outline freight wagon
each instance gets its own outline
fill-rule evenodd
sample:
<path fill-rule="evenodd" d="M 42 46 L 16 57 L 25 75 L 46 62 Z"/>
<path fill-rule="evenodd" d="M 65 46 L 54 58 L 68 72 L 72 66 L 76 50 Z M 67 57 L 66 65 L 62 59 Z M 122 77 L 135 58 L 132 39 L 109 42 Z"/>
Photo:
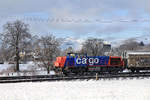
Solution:
<path fill-rule="evenodd" d="M 150 70 L 150 52 L 141 52 L 143 51 L 139 52 L 131 52 L 129 51 L 124 54 L 124 58 L 126 59 L 126 65 L 127 69 L 131 70 L 132 72 L 136 72 L 134 71 L 139 72 L 141 70 Z"/>

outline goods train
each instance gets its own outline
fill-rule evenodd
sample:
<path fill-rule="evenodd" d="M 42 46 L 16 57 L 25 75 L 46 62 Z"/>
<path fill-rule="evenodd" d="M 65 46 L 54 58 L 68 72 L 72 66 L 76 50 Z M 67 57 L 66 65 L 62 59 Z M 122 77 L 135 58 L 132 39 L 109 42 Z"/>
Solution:
<path fill-rule="evenodd" d="M 95 72 L 100 73 L 104 72 L 115 73 L 121 72 L 125 69 L 131 70 L 133 72 L 139 72 L 141 70 L 150 70 L 150 52 L 146 53 L 135 53 L 129 52 L 131 53 L 126 53 L 125 57 L 113 56 L 88 56 L 85 54 L 78 54 L 68 53 L 68 55 L 66 56 L 61 57 L 57 57 L 55 62 L 54 63 L 55 69 L 57 69 L 57 71 L 60 71 L 64 73 L 65 74 L 73 73 L 76 74 L 84 74 L 86 72 L 91 72 L 89 73 Z"/>

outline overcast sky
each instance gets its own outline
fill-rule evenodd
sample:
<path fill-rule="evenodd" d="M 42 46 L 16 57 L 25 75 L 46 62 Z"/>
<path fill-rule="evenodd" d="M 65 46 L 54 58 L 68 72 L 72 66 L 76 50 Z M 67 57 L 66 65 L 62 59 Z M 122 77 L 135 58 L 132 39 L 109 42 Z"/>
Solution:
<path fill-rule="evenodd" d="M 150 0 L 0 0 L 0 32 L 2 32 L 2 25 L 9 21 L 13 21 L 17 19 L 22 20 L 26 23 L 30 25 L 30 29 L 32 34 L 37 35 L 46 35 L 50 33 L 54 34 L 57 37 L 63 37 L 70 41 L 75 42 L 80 45 L 86 38 L 90 37 L 94 37 L 101 38 L 107 41 L 111 42 L 115 45 L 126 39 L 131 38 L 141 40 L 148 42 L 150 37 Z"/>

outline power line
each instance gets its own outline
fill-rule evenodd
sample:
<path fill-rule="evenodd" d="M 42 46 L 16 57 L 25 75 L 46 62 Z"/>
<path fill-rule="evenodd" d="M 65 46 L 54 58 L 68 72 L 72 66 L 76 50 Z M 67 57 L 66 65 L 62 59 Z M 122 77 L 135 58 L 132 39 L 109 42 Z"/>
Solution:
<path fill-rule="evenodd" d="M 79 18 L 78 19 L 72 18 L 64 18 L 52 17 L 48 17 L 32 16 L 0 16 L 0 20 L 20 20 L 32 22 L 38 22 L 53 23 L 139 23 L 137 22 L 142 23 L 140 22 L 144 23 L 143 22 L 149 23 L 150 22 L 150 18 L 146 18 L 134 19 L 117 19 L 119 20 L 115 19 L 117 20 L 102 19 L 95 19 Z"/>

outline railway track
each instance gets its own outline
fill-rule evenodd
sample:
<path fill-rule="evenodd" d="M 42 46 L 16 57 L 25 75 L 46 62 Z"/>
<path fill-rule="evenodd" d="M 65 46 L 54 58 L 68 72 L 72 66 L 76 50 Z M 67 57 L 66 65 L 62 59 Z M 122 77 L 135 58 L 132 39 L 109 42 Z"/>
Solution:
<path fill-rule="evenodd" d="M 36 82 L 51 81 L 55 81 L 66 80 L 64 81 L 73 80 L 78 80 L 76 79 L 82 80 L 97 79 L 95 80 L 102 79 L 106 79 L 121 78 L 132 78 L 136 77 L 138 78 L 143 77 L 141 78 L 150 77 L 150 72 L 133 73 L 131 73 L 127 72 L 127 73 L 111 74 L 106 73 L 104 74 L 88 75 L 80 76 L 79 75 L 77 76 L 70 76 L 54 75 L 44 75 L 28 76 L 16 76 L 4 77 L 0 77 L 0 83 L 11 83 L 26 82 Z"/>

